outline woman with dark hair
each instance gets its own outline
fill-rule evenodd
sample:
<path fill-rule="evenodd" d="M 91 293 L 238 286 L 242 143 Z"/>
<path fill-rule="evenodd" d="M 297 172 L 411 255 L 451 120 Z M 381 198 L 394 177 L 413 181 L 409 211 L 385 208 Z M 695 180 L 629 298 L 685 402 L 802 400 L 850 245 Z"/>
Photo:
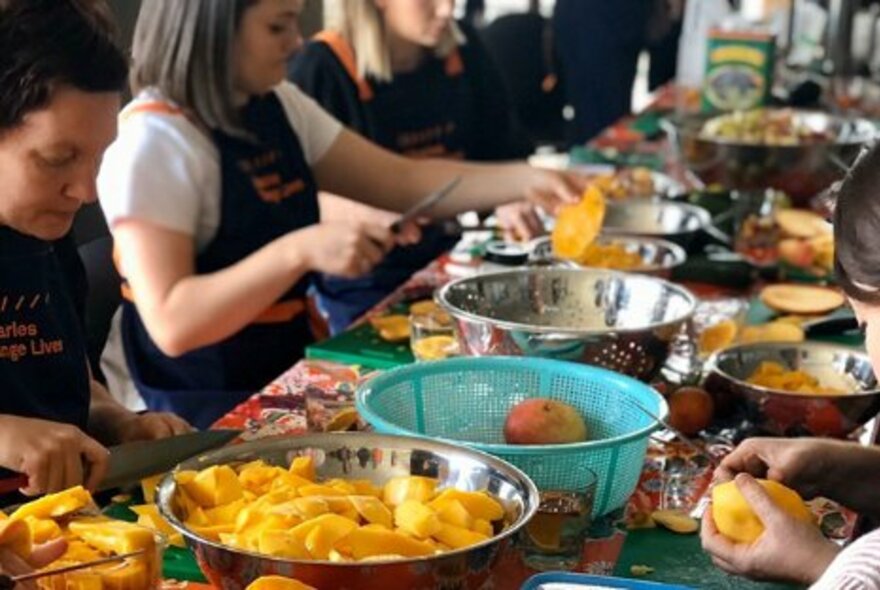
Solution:
<path fill-rule="evenodd" d="M 880 590 L 880 530 L 868 534 L 845 549 L 824 538 L 817 528 L 791 518 L 774 504 L 752 477 L 767 477 L 794 488 L 807 498 L 820 497 L 829 498 L 876 521 L 880 519 L 880 447 L 868 448 L 852 443 L 812 439 L 752 439 L 746 441 L 723 461 L 716 474 L 719 480 L 735 479 L 741 491 L 764 524 L 765 533 L 752 545 L 733 544 L 717 531 L 709 511 L 703 519 L 702 545 L 711 554 L 716 565 L 728 572 L 760 579 L 784 580 L 813 585 L 815 590 Z M 880 367 L 880 149 L 875 148 L 860 158 L 841 185 L 834 216 L 836 278 L 844 290 L 866 335 L 866 346 L 876 373 Z"/>
<path fill-rule="evenodd" d="M 95 177 L 103 152 L 116 135 L 116 117 L 127 70 L 126 58 L 113 43 L 99 3 L 69 0 L 0 0 L 0 153 L 0 302 L 0 468 L 25 474 L 29 481 L 23 492 L 30 494 L 55 491 L 86 482 L 91 488 L 98 484 L 106 471 L 108 452 L 102 445 L 165 436 L 190 429 L 180 418 L 162 414 L 136 415 L 119 406 L 88 372 L 82 326 L 84 273 L 69 234 L 75 214 L 83 204 L 96 201 Z"/>
<path fill-rule="evenodd" d="M 524 133 L 518 133 L 504 82 L 474 29 L 453 19 L 454 0 L 340 0 L 326 9 L 326 29 L 314 37 L 290 64 L 290 79 L 346 126 L 391 151 L 416 158 L 447 158 L 474 161 L 502 161 L 526 158 L 534 148 Z M 459 236 L 448 235 L 439 224 L 423 226 L 419 243 L 396 248 L 370 273 L 356 279 L 325 277 L 318 283 L 322 310 L 328 315 L 332 332 L 340 332 L 419 270 L 455 245 Z M 545 232 L 542 221 L 529 203 L 513 203 L 497 209 L 498 220 L 507 233 L 528 240 Z M 324 192 L 319 197 L 322 218 L 353 218 L 391 224 L 399 214 L 371 208 Z"/>
<path fill-rule="evenodd" d="M 388 226 L 354 220 L 321 222 L 318 212 L 318 188 L 380 208 L 401 212 L 458 176 L 462 179 L 456 190 L 430 213 L 443 217 L 469 208 L 490 209 L 505 202 L 527 197 L 553 211 L 560 202 L 576 200 L 581 187 L 580 179 L 519 164 L 488 166 L 441 160 L 411 160 L 386 151 L 349 131 L 286 79 L 287 60 L 300 44 L 297 22 L 302 0 L 153 0 L 143 5 L 135 33 L 133 81 L 137 98 L 121 114 L 120 136 L 108 152 L 98 178 L 101 202 L 113 232 L 126 285 L 122 329 L 126 360 L 133 379 L 149 408 L 175 410 L 198 426 L 208 425 L 300 359 L 311 338 L 307 295 L 313 272 L 352 278 L 370 272 L 397 239 Z"/>

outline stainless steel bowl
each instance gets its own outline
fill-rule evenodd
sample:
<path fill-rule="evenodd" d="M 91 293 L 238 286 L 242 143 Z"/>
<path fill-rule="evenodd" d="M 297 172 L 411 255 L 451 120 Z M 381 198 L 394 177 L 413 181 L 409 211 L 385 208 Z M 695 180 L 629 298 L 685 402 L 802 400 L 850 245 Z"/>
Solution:
<path fill-rule="evenodd" d="M 628 252 L 636 252 L 640 257 L 643 263 L 640 267 L 626 271 L 666 278 L 670 275 L 672 270 L 685 262 L 687 258 L 685 250 L 677 244 L 661 239 L 632 236 L 600 236 L 595 242 L 600 245 L 606 245 L 612 243 L 620 244 Z M 542 237 L 533 242 L 531 258 L 538 262 L 559 260 L 554 255 L 550 237 Z"/>
<path fill-rule="evenodd" d="M 720 184 L 727 188 L 742 190 L 759 190 L 775 188 L 786 192 L 796 204 L 803 205 L 843 175 L 846 167 L 853 162 L 861 147 L 877 138 L 877 133 L 872 123 L 864 119 L 849 120 L 819 112 L 801 111 L 794 114 L 796 120 L 819 132 L 829 132 L 834 139 L 827 141 L 812 141 L 792 146 L 778 146 L 748 144 L 702 136 L 701 130 L 708 117 L 692 116 L 668 120 L 665 126 L 685 166 L 706 184 Z"/>
<path fill-rule="evenodd" d="M 715 353 L 708 361 L 706 387 L 715 395 L 743 406 L 750 421 L 764 431 L 781 436 L 826 436 L 844 438 L 880 412 L 880 390 L 868 356 L 854 349 L 818 343 L 783 344 L 779 343 L 765 343 L 734 346 Z M 843 395 L 813 395 L 795 394 L 754 385 L 746 382 L 763 361 L 774 361 L 791 370 L 801 369 L 819 379 L 823 384 L 850 391 Z"/>
<path fill-rule="evenodd" d="M 437 301 L 454 319 L 461 349 L 466 354 L 476 356 L 533 356 L 574 361 L 605 367 L 642 380 L 650 380 L 661 369 L 671 347 L 695 309 L 696 299 L 684 288 L 653 277 L 593 269 L 524 269 L 466 278 L 449 283 L 437 292 Z"/>
<path fill-rule="evenodd" d="M 710 228 L 712 224 L 711 216 L 708 211 L 700 207 L 688 204 L 666 201 L 636 201 L 634 202 L 611 203 L 607 206 L 602 233 L 611 236 L 637 236 L 667 240 L 686 248 L 699 232 Z"/>
<path fill-rule="evenodd" d="M 287 466 L 295 456 L 309 455 L 315 459 L 319 476 L 325 478 L 367 479 L 380 486 L 396 475 L 421 475 L 439 479 L 442 487 L 453 487 L 464 490 L 488 490 L 505 505 L 510 524 L 502 533 L 483 543 L 469 548 L 427 558 L 363 563 L 337 563 L 325 561 L 299 561 L 274 558 L 225 546 L 202 537 L 185 528 L 173 508 L 176 485 L 173 472 L 163 479 L 157 493 L 157 502 L 164 518 L 186 538 L 202 570 L 214 586 L 226 590 L 240 590 L 260 576 L 273 574 L 296 578 L 323 590 L 366 588 L 399 589 L 482 588 L 496 564 L 499 556 L 510 544 L 517 531 L 533 516 L 539 504 L 538 492 L 534 484 L 520 471 L 502 460 L 467 448 L 420 439 L 361 433 L 334 433 L 270 439 L 228 447 L 184 462 L 176 470 L 201 469 L 217 464 L 240 464 L 259 459 L 275 465 Z"/>

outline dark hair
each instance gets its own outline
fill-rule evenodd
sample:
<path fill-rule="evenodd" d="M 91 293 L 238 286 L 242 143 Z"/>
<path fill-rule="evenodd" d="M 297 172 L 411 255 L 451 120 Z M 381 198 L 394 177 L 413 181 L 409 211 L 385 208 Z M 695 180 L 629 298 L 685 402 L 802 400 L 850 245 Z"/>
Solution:
<path fill-rule="evenodd" d="M 50 101 L 54 90 L 60 86 L 67 85 L 86 92 L 102 92 L 121 91 L 125 85 L 128 67 L 127 58 L 116 43 L 107 6 L 98 0 L 0 0 L 0 132 L 13 128 L 20 124 L 28 113 L 44 108 Z"/>
<path fill-rule="evenodd" d="M 875 146 L 860 156 L 839 187 L 834 214 L 835 254 L 835 278 L 848 296 L 866 303 L 880 303 L 880 147 Z"/>
<path fill-rule="evenodd" d="M 236 34 L 245 10 L 258 0 L 149 0 L 142 4 L 134 36 L 133 51 L 132 87 L 135 94 L 148 87 L 156 87 L 166 97 L 180 106 L 193 112 L 207 127 L 240 137 L 249 138 L 233 98 L 233 46 Z"/>

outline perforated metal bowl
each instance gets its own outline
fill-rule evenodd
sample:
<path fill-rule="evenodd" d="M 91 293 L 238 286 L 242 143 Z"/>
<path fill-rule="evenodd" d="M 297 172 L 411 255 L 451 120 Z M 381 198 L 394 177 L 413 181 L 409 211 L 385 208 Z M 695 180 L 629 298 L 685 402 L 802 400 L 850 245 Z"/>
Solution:
<path fill-rule="evenodd" d="M 467 278 L 451 282 L 439 290 L 436 297 L 439 303 L 454 319 L 461 349 L 466 354 L 474 356 L 532 356 L 574 361 L 603 367 L 644 380 L 650 380 L 661 369 L 674 342 L 693 313 L 696 303 L 694 296 L 684 288 L 653 277 L 592 269 L 522 269 Z"/>
<path fill-rule="evenodd" d="M 504 549 L 508 547 L 517 531 L 534 515 L 539 503 L 538 491 L 530 479 L 519 470 L 502 460 L 468 448 L 425 439 L 362 433 L 327 433 L 304 436 L 275 438 L 232 446 L 186 461 L 175 470 L 198 470 L 219 464 L 239 465 L 258 459 L 273 465 L 287 466 L 297 456 L 313 456 L 320 478 L 367 479 L 380 486 L 395 476 L 418 475 L 440 479 L 440 488 L 453 487 L 464 490 L 488 490 L 506 507 L 509 526 L 496 536 L 475 546 L 430 557 L 369 562 L 304 561 L 275 558 L 230 547 L 207 539 L 186 528 L 178 516 L 174 500 L 177 487 L 173 473 L 165 477 L 158 489 L 157 502 L 164 518 L 183 535 L 194 552 L 200 567 L 214 587 L 226 590 L 240 590 L 262 575 L 279 575 L 295 578 L 323 590 L 378 588 L 385 590 L 426 590 L 444 587 L 467 589 L 483 588 Z"/>
<path fill-rule="evenodd" d="M 713 394 L 723 397 L 730 396 L 733 401 L 743 405 L 750 421 L 764 431 L 781 436 L 823 436 L 844 438 L 880 412 L 880 389 L 868 356 L 854 349 L 820 343 L 783 344 L 779 343 L 758 343 L 731 347 L 716 353 L 708 360 L 706 386 Z M 789 370 L 802 370 L 819 379 L 823 384 L 847 391 L 844 395 L 813 395 L 797 394 L 761 387 L 747 382 L 763 361 L 777 362 Z"/>
<path fill-rule="evenodd" d="M 638 236 L 668 240 L 686 248 L 700 231 L 706 230 L 712 226 L 711 216 L 708 211 L 698 206 L 670 201 L 632 201 L 634 202 L 610 203 L 607 207 L 602 232 L 609 236 Z"/>

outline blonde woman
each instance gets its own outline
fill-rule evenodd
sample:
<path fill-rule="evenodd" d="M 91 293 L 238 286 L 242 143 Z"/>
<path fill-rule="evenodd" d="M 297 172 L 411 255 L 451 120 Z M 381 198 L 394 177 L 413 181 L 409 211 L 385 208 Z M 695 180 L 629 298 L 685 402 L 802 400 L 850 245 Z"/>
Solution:
<path fill-rule="evenodd" d="M 523 158 L 531 152 L 530 142 L 516 130 L 502 79 L 474 31 L 452 20 L 454 0 L 339 0 L 326 6 L 326 30 L 318 34 L 296 57 L 289 68 L 292 80 L 341 122 L 390 151 L 418 158 L 442 158 L 493 161 Z M 444 235 L 440 227 L 424 227 L 420 243 L 398 247 L 370 274 L 352 281 L 326 277 L 320 285 L 321 302 L 335 332 L 342 329 L 414 273 L 455 244 L 456 237 Z M 329 218 L 357 218 L 385 223 L 394 222 L 395 213 L 368 208 L 335 196 L 321 194 L 321 214 Z M 515 204 L 497 210 L 503 226 L 526 239 L 544 230 L 532 206 Z"/>
<path fill-rule="evenodd" d="M 446 216 L 471 207 L 488 208 L 526 196 L 550 208 L 578 196 L 580 185 L 574 178 L 521 165 L 487 166 L 439 160 L 417 161 L 396 155 L 352 133 L 285 79 L 288 60 L 301 41 L 296 23 L 303 0 L 152 0 L 142 5 L 133 46 L 135 99 L 122 111 L 119 136 L 105 156 L 99 175 L 99 197 L 115 239 L 120 269 L 125 277 L 122 335 L 129 371 L 148 408 L 172 409 L 201 428 L 210 424 L 297 361 L 312 338 L 306 297 L 315 273 L 353 278 L 371 271 L 396 240 L 387 226 L 359 220 L 325 221 L 318 218 L 318 189 L 357 199 L 370 206 L 401 212 L 459 175 L 463 182 L 433 213 Z"/>

